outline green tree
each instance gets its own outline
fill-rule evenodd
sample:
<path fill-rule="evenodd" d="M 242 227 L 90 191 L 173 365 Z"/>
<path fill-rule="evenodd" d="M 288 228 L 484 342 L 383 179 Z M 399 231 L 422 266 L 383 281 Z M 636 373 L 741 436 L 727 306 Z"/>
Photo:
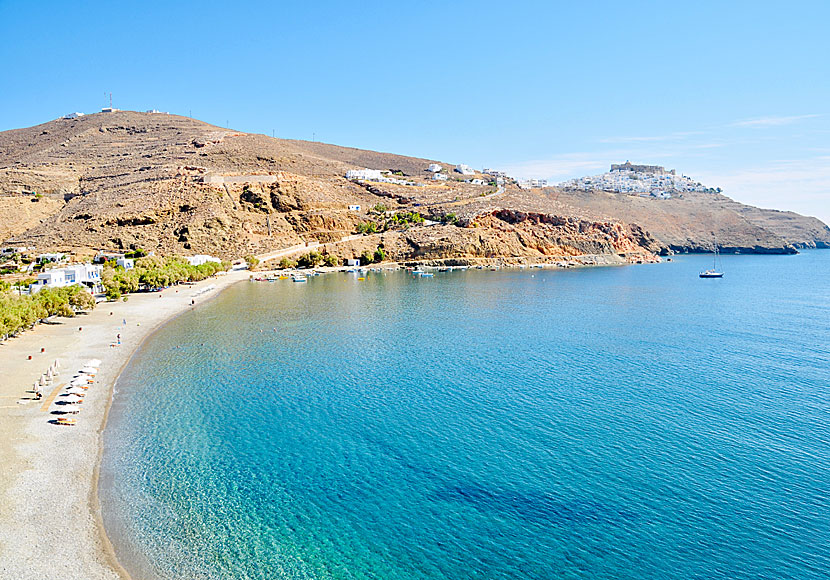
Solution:
<path fill-rule="evenodd" d="M 386 255 L 382 245 L 379 245 L 375 251 L 373 257 L 373 262 L 378 263 L 382 262 L 386 259 Z"/>
<path fill-rule="evenodd" d="M 372 234 L 378 232 L 378 227 L 377 223 L 373 222 L 363 222 L 356 225 L 356 232 L 359 234 Z"/>
<path fill-rule="evenodd" d="M 316 251 L 312 251 L 300 257 L 297 262 L 297 266 L 305 268 L 311 267 L 315 267 L 323 263 L 323 255 Z"/>
<path fill-rule="evenodd" d="M 335 267 L 339 265 L 340 261 L 336 255 L 332 254 L 327 254 L 324 258 L 324 265 L 331 267 Z"/>

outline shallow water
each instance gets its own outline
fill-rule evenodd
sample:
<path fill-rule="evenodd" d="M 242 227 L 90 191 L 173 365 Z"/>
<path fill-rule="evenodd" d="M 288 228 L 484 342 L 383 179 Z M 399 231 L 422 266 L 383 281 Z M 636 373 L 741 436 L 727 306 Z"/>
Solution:
<path fill-rule="evenodd" d="M 696 273 L 710 264 L 707 256 L 682 256 L 665 264 L 564 271 L 515 270 L 438 273 L 431 279 L 415 279 L 404 273 L 319 276 L 307 283 L 242 283 L 164 327 L 143 346 L 120 378 L 106 434 L 101 486 L 103 517 L 121 560 L 138 578 L 537 579 L 827 578 L 830 573 L 830 305 L 830 251 L 811 251 L 798 256 L 726 256 L 723 280 L 700 280 Z"/>

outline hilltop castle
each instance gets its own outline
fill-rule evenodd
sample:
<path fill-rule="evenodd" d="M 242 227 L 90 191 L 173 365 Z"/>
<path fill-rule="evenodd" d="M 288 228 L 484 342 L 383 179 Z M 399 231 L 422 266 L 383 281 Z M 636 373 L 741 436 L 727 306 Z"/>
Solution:
<path fill-rule="evenodd" d="M 612 164 L 610 172 L 619 171 L 631 171 L 639 173 L 656 174 L 662 175 L 665 174 L 676 175 L 676 171 L 674 169 L 667 171 L 663 166 L 647 165 L 633 165 L 628 160 L 623 164 Z"/>

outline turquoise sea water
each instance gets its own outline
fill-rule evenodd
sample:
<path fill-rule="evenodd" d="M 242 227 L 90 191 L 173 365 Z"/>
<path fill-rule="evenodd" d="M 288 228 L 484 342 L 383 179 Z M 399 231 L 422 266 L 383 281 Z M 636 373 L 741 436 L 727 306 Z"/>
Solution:
<path fill-rule="evenodd" d="M 341 579 L 820 579 L 830 575 L 830 251 L 811 251 L 798 256 L 726 256 L 723 280 L 700 280 L 696 274 L 711 263 L 708 256 L 682 256 L 665 264 L 564 271 L 515 270 L 438 273 L 431 279 L 415 279 L 404 273 L 319 276 L 307 283 L 242 283 L 165 326 L 142 347 L 119 380 L 106 435 L 101 484 L 103 517 L 120 559 L 137 578 L 206 579 L 336 578 Z"/>

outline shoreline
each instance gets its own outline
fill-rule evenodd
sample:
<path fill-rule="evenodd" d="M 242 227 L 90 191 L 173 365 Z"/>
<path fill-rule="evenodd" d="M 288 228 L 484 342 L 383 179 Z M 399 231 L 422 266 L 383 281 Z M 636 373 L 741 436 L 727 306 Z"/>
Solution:
<path fill-rule="evenodd" d="M 204 280 L 192 286 L 182 286 L 155 293 L 129 295 L 128 302 L 103 302 L 88 314 L 62 320 L 57 324 L 41 324 L 12 340 L 0 344 L 0 373 L 5 379 L 0 385 L 0 461 L 4 466 L 0 482 L 0 575 L 23 579 L 65 578 L 67 574 L 88 579 L 130 580 L 130 576 L 118 560 L 103 523 L 98 486 L 103 449 L 103 437 L 118 377 L 144 342 L 165 324 L 192 308 L 191 300 L 195 299 L 198 306 L 213 299 L 230 286 L 249 278 L 250 272 L 242 270 Z M 86 397 L 76 426 L 69 427 L 52 424 L 54 404 L 48 404 L 51 393 L 60 392 L 85 361 L 92 358 L 101 359 L 100 371 Z M 44 388 L 44 401 L 34 401 L 28 389 L 55 359 L 60 361 L 60 373 L 53 384 Z M 115 346 L 116 334 L 122 334 L 121 346 Z M 211 291 L 194 296 L 212 285 Z"/>

